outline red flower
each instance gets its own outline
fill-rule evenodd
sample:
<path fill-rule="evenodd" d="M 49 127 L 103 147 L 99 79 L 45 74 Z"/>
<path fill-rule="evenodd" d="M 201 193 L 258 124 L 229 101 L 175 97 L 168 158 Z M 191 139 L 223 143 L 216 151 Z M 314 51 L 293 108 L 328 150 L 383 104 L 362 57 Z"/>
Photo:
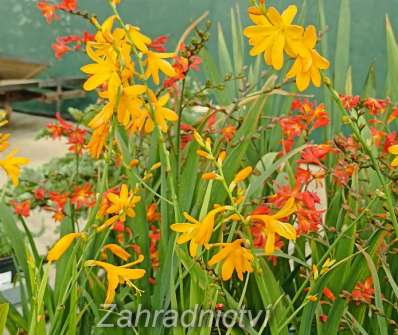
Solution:
<path fill-rule="evenodd" d="M 193 140 L 193 136 L 192 134 L 194 129 L 191 125 L 187 124 L 181 124 L 181 126 L 180 128 L 183 133 L 181 135 L 181 149 L 184 149 L 188 143 L 189 143 Z"/>
<path fill-rule="evenodd" d="M 373 115 L 377 115 L 385 112 L 386 108 L 389 106 L 390 102 L 388 99 L 380 99 L 368 98 L 364 101 L 363 105 L 368 109 L 370 114 Z"/>
<path fill-rule="evenodd" d="M 360 105 L 361 101 L 361 100 L 360 96 L 348 96 L 340 95 L 340 99 L 342 103 L 344 108 L 348 111 L 355 109 Z"/>
<path fill-rule="evenodd" d="M 386 134 L 385 132 L 377 129 L 378 128 L 373 127 L 369 129 L 371 130 L 372 136 L 376 146 L 378 147 L 380 146 L 382 141 Z"/>
<path fill-rule="evenodd" d="M 329 117 L 325 109 L 325 105 L 321 104 L 317 106 L 313 102 L 309 102 L 306 98 L 299 108 L 300 115 L 303 120 L 306 124 L 308 129 L 310 129 L 309 132 L 313 130 L 318 128 L 327 126 L 329 123 Z"/>
<path fill-rule="evenodd" d="M 118 221 L 112 226 L 112 230 L 121 233 L 119 232 L 124 232 L 125 230 L 125 226 L 124 222 Z"/>
<path fill-rule="evenodd" d="M 352 176 L 357 166 L 355 166 L 357 165 L 352 163 L 350 164 L 343 160 L 342 160 L 337 163 L 337 164 L 334 169 L 333 173 L 332 173 L 335 183 L 340 186 L 345 186 L 348 184 L 349 180 Z"/>
<path fill-rule="evenodd" d="M 166 35 L 160 35 L 159 37 L 155 38 L 149 46 L 149 48 L 150 48 L 158 52 L 160 52 L 162 53 L 167 51 L 166 47 L 167 41 L 168 43 L 169 37 Z"/>
<path fill-rule="evenodd" d="M 230 125 L 222 129 L 221 132 L 225 140 L 229 143 L 230 143 L 235 135 L 237 130 L 235 126 Z"/>
<path fill-rule="evenodd" d="M 66 44 L 62 41 L 58 39 L 57 39 L 55 43 L 51 44 L 53 45 L 51 46 L 54 52 L 56 59 L 60 60 L 64 54 L 68 53 L 69 52 L 73 50 Z"/>
<path fill-rule="evenodd" d="M 371 304 L 374 297 L 375 289 L 373 288 L 373 284 L 372 277 L 368 277 L 367 279 L 362 282 L 358 282 L 352 292 L 351 295 L 352 300 L 358 305 L 362 303 L 369 304 Z"/>
<path fill-rule="evenodd" d="M 388 148 L 394 145 L 398 144 L 398 142 L 397 133 L 394 131 L 386 136 L 383 147 L 383 151 L 384 153 L 388 153 Z"/>
<path fill-rule="evenodd" d="M 85 141 L 85 136 L 87 132 L 87 131 L 78 127 L 76 127 L 69 133 L 68 138 L 69 150 L 70 151 L 78 155 L 81 155 L 84 147 Z"/>
<path fill-rule="evenodd" d="M 82 37 L 75 35 L 63 36 L 57 37 L 56 41 L 52 46 L 55 56 L 58 60 L 62 58 L 63 55 L 67 53 L 72 51 L 76 51 L 80 49 L 82 45 L 90 41 L 94 40 L 95 36 L 87 32 L 84 32 Z"/>
<path fill-rule="evenodd" d="M 160 231 L 156 226 L 152 225 L 150 228 L 151 230 L 148 236 L 150 240 L 150 254 L 152 266 L 154 269 L 158 268 L 160 264 L 159 261 L 159 254 L 157 248 L 158 241 L 161 239 Z"/>
<path fill-rule="evenodd" d="M 313 164 L 321 166 L 323 165 L 321 161 L 325 159 L 326 155 L 334 150 L 330 145 L 324 144 L 320 144 L 322 145 L 313 145 L 305 148 L 301 154 L 301 158 L 297 161 L 298 163 L 309 164 Z"/>
<path fill-rule="evenodd" d="M 398 106 L 396 106 L 392 111 L 389 117 L 387 123 L 388 121 L 388 124 L 395 120 L 398 116 Z"/>
<path fill-rule="evenodd" d="M 160 220 L 160 214 L 157 210 L 157 206 L 156 203 L 153 203 L 148 207 L 147 212 L 147 221 L 150 222 L 155 222 Z"/>
<path fill-rule="evenodd" d="M 69 197 L 69 194 L 67 193 L 49 192 L 49 199 L 55 204 L 57 209 L 62 210 L 63 210 Z"/>
<path fill-rule="evenodd" d="M 197 72 L 201 71 L 199 66 L 202 62 L 201 58 L 198 56 L 193 56 L 189 58 L 190 62 L 190 68 Z"/>
<path fill-rule="evenodd" d="M 58 10 L 57 6 L 48 4 L 46 1 L 41 1 L 37 3 L 38 10 L 39 9 L 42 13 L 48 24 L 51 24 L 53 20 L 59 20 L 59 16 L 56 14 L 57 8 Z"/>
<path fill-rule="evenodd" d="M 14 200 L 13 200 L 9 203 L 14 207 L 14 211 L 16 215 L 27 218 L 30 214 L 30 201 L 28 200 L 22 202 L 18 202 Z"/>
<path fill-rule="evenodd" d="M 329 317 L 325 314 L 321 314 L 319 317 L 320 321 L 323 323 L 327 322 L 328 318 Z"/>
<path fill-rule="evenodd" d="M 44 188 L 39 188 L 41 187 L 37 188 L 33 191 L 34 196 L 36 200 L 40 201 L 45 199 L 46 191 Z"/>
<path fill-rule="evenodd" d="M 95 39 L 95 35 L 88 32 L 84 32 L 83 34 L 83 38 L 82 39 L 83 43 L 88 43 L 86 42 L 94 41 Z"/>
<path fill-rule="evenodd" d="M 95 201 L 93 197 L 94 193 L 91 190 L 91 184 L 87 183 L 81 186 L 76 186 L 71 196 L 71 203 L 76 206 L 77 209 L 84 207 L 90 208 L 94 205 Z"/>
<path fill-rule="evenodd" d="M 58 6 L 59 9 L 62 9 L 68 11 L 73 11 L 77 9 L 77 0 L 63 0 Z"/>
<path fill-rule="evenodd" d="M 336 298 L 332 292 L 329 288 L 325 287 L 323 290 L 323 293 L 327 299 L 328 297 L 328 299 L 333 302 L 337 299 Z"/>

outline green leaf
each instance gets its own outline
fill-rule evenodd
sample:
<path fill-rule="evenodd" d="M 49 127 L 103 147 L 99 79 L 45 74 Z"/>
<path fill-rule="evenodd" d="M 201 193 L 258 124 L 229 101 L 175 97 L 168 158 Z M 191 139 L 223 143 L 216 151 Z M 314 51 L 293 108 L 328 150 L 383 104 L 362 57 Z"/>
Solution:
<path fill-rule="evenodd" d="M 389 18 L 387 14 L 386 19 L 387 56 L 387 63 L 388 67 L 385 92 L 387 97 L 391 98 L 393 102 L 398 102 L 398 47 L 397 43 L 391 24 L 391 23 Z"/>
<path fill-rule="evenodd" d="M 373 97 L 377 96 L 376 95 L 376 64 L 372 63 L 369 68 L 367 77 L 364 86 L 362 96 L 362 98 Z"/>
<path fill-rule="evenodd" d="M 346 77 L 349 66 L 350 52 L 350 45 L 351 23 L 351 9 L 350 0 L 340 0 L 340 6 L 339 19 L 337 31 L 337 40 L 335 56 L 334 88 L 339 92 L 343 92 L 345 87 Z"/>
<path fill-rule="evenodd" d="M 9 305 L 7 304 L 1 304 L 0 307 L 0 333 L 3 334 L 4 334 L 5 327 L 9 310 Z"/>

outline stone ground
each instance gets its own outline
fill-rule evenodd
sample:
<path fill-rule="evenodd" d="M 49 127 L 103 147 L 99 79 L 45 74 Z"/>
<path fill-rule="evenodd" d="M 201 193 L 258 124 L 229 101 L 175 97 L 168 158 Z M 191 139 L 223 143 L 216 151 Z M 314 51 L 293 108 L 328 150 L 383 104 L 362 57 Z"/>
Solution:
<path fill-rule="evenodd" d="M 35 140 L 38 131 L 45 127 L 53 119 L 13 112 L 11 118 L 10 123 L 6 127 L 2 128 L 2 132 L 6 132 L 11 134 L 10 141 L 10 148 L 19 148 L 19 156 L 27 157 L 30 161 L 29 166 L 34 167 L 39 166 L 52 158 L 63 156 L 67 151 L 67 145 L 61 140 L 55 140 L 47 139 Z M 48 248 L 53 244 L 56 239 L 55 229 L 57 228 L 57 223 L 54 222 L 50 214 L 43 211 L 35 210 L 27 220 L 29 226 L 34 234 L 41 232 L 43 233 L 35 237 L 40 254 L 46 254 Z M 1 188 L 7 180 L 2 170 L 0 173 L 0 186 Z"/>

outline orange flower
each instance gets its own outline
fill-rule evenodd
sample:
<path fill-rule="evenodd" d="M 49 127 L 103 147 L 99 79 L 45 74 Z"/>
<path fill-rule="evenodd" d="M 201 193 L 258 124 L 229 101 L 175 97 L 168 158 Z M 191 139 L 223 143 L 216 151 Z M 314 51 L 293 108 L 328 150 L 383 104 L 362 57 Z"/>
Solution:
<path fill-rule="evenodd" d="M 246 272 L 253 272 L 252 264 L 254 257 L 249 250 L 242 246 L 244 239 L 238 239 L 231 243 L 223 243 L 213 245 L 215 246 L 220 246 L 223 248 L 209 260 L 208 265 L 212 266 L 218 263 L 223 262 L 222 267 L 222 272 L 221 274 L 224 281 L 230 280 L 235 269 L 237 273 L 238 277 L 242 282 L 243 278 L 243 274 Z"/>
<path fill-rule="evenodd" d="M 248 218 L 254 220 L 258 220 L 264 223 L 264 232 L 266 236 L 266 241 L 264 250 L 266 255 L 272 255 L 275 249 L 275 235 L 277 234 L 289 240 L 296 240 L 296 231 L 293 226 L 288 223 L 280 221 L 282 219 L 291 215 L 296 211 L 296 207 L 295 203 L 294 198 L 290 198 L 286 203 L 282 209 L 275 214 L 271 215 L 265 214 L 253 215 Z"/>
<path fill-rule="evenodd" d="M 47 259 L 50 262 L 58 261 L 70 247 L 74 241 L 78 238 L 82 238 L 85 239 L 86 237 L 84 233 L 71 233 L 64 236 L 59 240 L 56 243 L 52 249 L 48 252 Z"/>
<path fill-rule="evenodd" d="M 51 24 L 53 20 L 59 20 L 59 16 L 57 14 L 56 16 L 57 6 L 48 4 L 46 1 L 41 1 L 37 3 L 37 7 L 42 13 L 48 24 Z"/>
<path fill-rule="evenodd" d="M 141 254 L 137 260 L 131 263 L 121 266 L 117 266 L 107 263 L 99 261 L 93 260 L 86 261 L 85 266 L 92 267 L 96 266 L 101 267 L 106 271 L 108 284 L 106 296 L 104 305 L 108 305 L 112 303 L 116 294 L 116 290 L 119 285 L 127 284 L 131 288 L 135 289 L 138 294 L 141 294 L 142 291 L 135 286 L 132 281 L 140 279 L 145 275 L 146 271 L 142 269 L 130 269 L 130 267 L 140 263 L 145 259 Z"/>
<path fill-rule="evenodd" d="M 336 298 L 332 292 L 329 288 L 325 287 L 323 290 L 323 294 L 331 301 L 333 302 L 337 299 Z"/>
<path fill-rule="evenodd" d="M 116 244 L 106 244 L 102 249 L 103 254 L 106 256 L 106 251 L 108 250 L 113 254 L 119 258 L 125 261 L 127 261 L 131 256 L 129 253 L 120 246 Z"/>
<path fill-rule="evenodd" d="M 147 221 L 150 222 L 155 222 L 160 220 L 160 214 L 157 210 L 157 204 L 155 203 L 153 203 L 148 207 L 147 212 Z"/>
<path fill-rule="evenodd" d="M 93 199 L 93 193 L 91 190 L 91 185 L 88 183 L 83 184 L 85 185 L 75 187 L 75 188 L 71 196 L 71 203 L 76 206 L 77 210 L 83 207 L 91 207 L 95 204 L 95 199 Z"/>

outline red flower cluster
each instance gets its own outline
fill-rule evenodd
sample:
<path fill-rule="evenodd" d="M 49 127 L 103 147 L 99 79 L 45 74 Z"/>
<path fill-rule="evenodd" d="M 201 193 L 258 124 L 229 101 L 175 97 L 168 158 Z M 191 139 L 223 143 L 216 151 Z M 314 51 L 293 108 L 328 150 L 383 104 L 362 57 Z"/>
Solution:
<path fill-rule="evenodd" d="M 93 207 L 95 203 L 94 194 L 91 189 L 91 185 L 88 183 L 86 183 L 81 186 L 76 186 L 73 191 L 70 197 L 71 200 L 71 204 L 75 205 L 76 209 L 80 209 L 84 207 L 89 208 Z"/>
<path fill-rule="evenodd" d="M 390 100 L 388 99 L 382 99 L 368 98 L 363 102 L 363 106 L 368 109 L 369 113 L 374 116 L 384 113 L 390 104 Z"/>
<path fill-rule="evenodd" d="M 160 230 L 154 225 L 153 224 L 150 228 L 149 238 L 150 240 L 150 256 L 152 267 L 155 270 L 159 268 L 160 264 L 158 248 L 158 243 L 160 240 Z"/>
<path fill-rule="evenodd" d="M 368 277 L 367 279 L 362 282 L 358 282 L 355 287 L 351 293 L 347 298 L 353 301 L 356 305 L 360 305 L 362 303 L 367 304 L 371 304 L 373 299 L 374 299 L 375 290 L 373 286 L 373 282 L 372 277 Z"/>
<path fill-rule="evenodd" d="M 71 193 L 67 192 L 62 193 L 53 191 L 48 192 L 48 200 L 51 204 L 49 206 L 45 206 L 44 209 L 50 212 L 53 212 L 53 219 L 58 222 L 62 221 L 65 215 L 65 206 L 69 199 L 72 205 L 74 205 L 77 210 L 84 208 L 90 208 L 94 206 L 95 202 L 94 194 L 91 189 L 91 185 L 87 183 L 86 184 L 75 186 Z M 45 198 L 45 192 L 44 195 Z"/>
<path fill-rule="evenodd" d="M 26 218 L 30 216 L 30 208 L 31 202 L 28 200 L 26 200 L 22 202 L 18 202 L 14 200 L 12 200 L 11 202 L 10 200 L 10 205 L 12 205 L 14 209 L 14 213 L 19 216 Z"/>
<path fill-rule="evenodd" d="M 303 164 L 312 164 L 320 166 L 323 166 L 322 160 L 326 159 L 327 154 L 336 151 L 333 147 L 327 144 L 322 144 L 318 145 L 312 145 L 308 146 L 302 151 L 300 159 L 296 162 Z"/>
<path fill-rule="evenodd" d="M 339 161 L 338 161 L 332 173 L 333 179 L 336 184 L 340 186 L 346 186 L 348 183 L 353 174 L 357 168 L 357 165 L 353 163 L 349 163 L 343 159 Z"/>
<path fill-rule="evenodd" d="M 340 99 L 345 109 L 348 111 L 359 108 L 360 104 L 361 104 L 361 100 L 360 96 L 350 96 L 340 95 Z"/>
<path fill-rule="evenodd" d="M 166 35 L 160 35 L 160 36 L 152 40 L 151 44 L 149 45 L 149 49 L 150 48 L 157 52 L 167 52 L 167 50 L 166 45 L 169 39 L 170 38 Z"/>
<path fill-rule="evenodd" d="M 58 37 L 52 47 L 55 56 L 59 61 L 63 56 L 63 55 L 67 53 L 72 51 L 76 51 L 81 49 L 82 45 L 94 40 L 94 35 L 84 31 L 83 36 L 74 35 L 64 36 Z"/>
<path fill-rule="evenodd" d="M 302 100 L 294 100 L 291 106 L 291 110 L 294 114 L 289 116 L 280 118 L 280 123 L 283 135 L 282 144 L 284 152 L 289 152 L 293 147 L 295 139 L 304 134 L 307 136 L 312 133 L 315 129 L 327 126 L 329 123 L 329 117 L 325 109 L 324 104 L 317 105 L 313 102 L 310 102 L 306 99 Z"/>
<path fill-rule="evenodd" d="M 83 151 L 85 145 L 87 130 L 81 128 L 77 126 L 71 124 L 64 120 L 59 113 L 56 113 L 56 118 L 58 122 L 56 123 L 51 123 L 47 125 L 47 129 L 54 140 L 63 137 L 67 137 L 67 142 L 69 146 L 69 151 L 74 153 L 77 155 L 81 155 Z"/>
<path fill-rule="evenodd" d="M 164 87 L 167 88 L 177 90 L 177 83 L 185 78 L 190 69 L 192 69 L 195 71 L 199 71 L 199 65 L 201 64 L 201 60 L 199 56 L 189 54 L 185 57 L 177 55 L 174 62 L 173 67 L 176 73 L 176 76 L 170 78 L 164 81 Z M 184 52 L 186 46 L 182 45 L 179 51 Z"/>
<path fill-rule="evenodd" d="M 73 11 L 77 9 L 77 0 L 64 0 L 61 2 L 56 4 L 50 3 L 47 1 L 39 1 L 37 4 L 38 9 L 41 11 L 48 24 L 51 24 L 53 20 L 59 20 L 59 16 L 57 15 L 57 11 L 59 10 L 70 11 L 68 12 Z"/>

